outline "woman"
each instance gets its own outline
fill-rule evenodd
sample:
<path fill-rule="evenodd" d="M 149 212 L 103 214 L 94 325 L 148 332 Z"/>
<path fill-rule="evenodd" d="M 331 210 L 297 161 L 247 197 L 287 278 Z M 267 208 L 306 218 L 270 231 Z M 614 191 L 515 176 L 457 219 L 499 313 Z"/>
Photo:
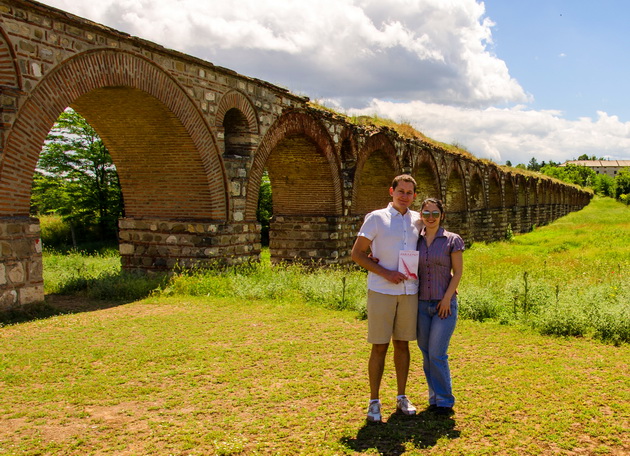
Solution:
<path fill-rule="evenodd" d="M 439 414 L 448 416 L 452 414 L 455 400 L 453 394 L 447 352 L 450 340 L 455 328 L 457 317 L 457 288 L 462 276 L 464 242 L 460 236 L 445 230 L 441 225 L 445 217 L 443 203 L 439 200 L 430 197 L 421 204 L 421 219 L 424 225 L 418 241 L 420 283 L 417 334 L 419 347 L 423 355 L 423 366 L 429 390 L 429 409 Z"/>

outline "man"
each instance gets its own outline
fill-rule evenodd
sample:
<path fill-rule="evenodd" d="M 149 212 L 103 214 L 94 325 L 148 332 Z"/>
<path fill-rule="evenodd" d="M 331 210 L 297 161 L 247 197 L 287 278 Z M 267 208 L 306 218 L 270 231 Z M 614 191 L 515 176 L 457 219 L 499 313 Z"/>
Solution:
<path fill-rule="evenodd" d="M 418 280 L 410 277 L 398 270 L 399 260 L 399 252 L 403 250 L 416 250 L 417 243 L 421 226 L 419 213 L 409 209 L 416 195 L 416 181 L 409 175 L 403 174 L 395 177 L 389 190 L 392 201 L 387 207 L 367 214 L 352 250 L 352 259 L 358 264 L 368 270 L 368 296 L 367 300 L 368 322 L 368 341 L 372 346 L 368 367 L 371 396 L 367 414 L 367 422 L 381 422 L 380 382 L 382 378 L 387 351 L 391 339 L 394 347 L 394 361 L 396 373 L 398 394 L 397 399 L 397 410 L 407 415 L 416 414 L 416 409 L 407 397 L 405 392 L 410 363 L 409 342 L 416 340 L 418 301 Z M 378 261 L 373 262 L 369 252 Z"/>

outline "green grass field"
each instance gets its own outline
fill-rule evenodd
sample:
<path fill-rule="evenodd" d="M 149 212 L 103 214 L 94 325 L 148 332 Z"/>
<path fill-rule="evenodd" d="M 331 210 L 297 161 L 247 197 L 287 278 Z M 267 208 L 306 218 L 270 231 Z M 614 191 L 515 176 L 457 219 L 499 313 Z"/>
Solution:
<path fill-rule="evenodd" d="M 382 390 L 385 424 L 376 427 L 364 424 L 368 397 L 366 325 L 363 308 L 365 273 L 340 269 L 310 273 L 300 268 L 272 268 L 266 263 L 222 271 L 199 272 L 149 281 L 120 273 L 115 254 L 62 256 L 46 253 L 45 277 L 67 275 L 61 280 L 46 279 L 48 295 L 48 310 L 65 309 L 67 314 L 0 326 L 0 455 L 404 455 L 630 455 L 630 346 L 624 338 L 629 319 L 628 264 L 630 253 L 628 207 L 600 198 L 585 209 L 509 242 L 473 245 L 465 254 L 465 273 L 460 292 L 463 313 L 449 350 L 456 402 L 454 417 L 436 417 L 426 411 L 426 392 L 419 350 L 413 348 L 408 393 L 421 412 L 415 417 L 395 416 L 395 377 L 390 353 Z"/>
<path fill-rule="evenodd" d="M 422 409 L 416 417 L 393 416 L 396 390 L 392 362 L 389 358 L 382 393 L 386 424 L 366 427 L 364 419 L 368 396 L 366 370 L 369 347 L 365 341 L 366 325 L 350 311 L 334 311 L 301 302 L 278 300 L 245 301 L 237 299 L 157 297 L 106 309 L 61 316 L 2 328 L 0 335 L 0 455 L 103 455 L 200 455 L 275 454 L 284 455 L 399 454 L 479 455 L 600 454 L 621 455 L 630 453 L 630 349 L 590 340 L 551 338 L 513 327 L 462 320 L 453 339 L 451 357 L 455 393 L 457 397 L 456 414 L 451 418 L 435 418 Z M 408 393 L 420 408 L 427 405 L 419 352 L 414 349 Z"/>
<path fill-rule="evenodd" d="M 476 243 L 465 254 L 465 275 L 460 289 L 462 316 L 480 321 L 488 319 L 504 323 L 529 325 L 543 334 L 563 336 L 593 337 L 613 344 L 630 343 L 630 208 L 609 198 L 596 197 L 590 205 L 581 211 L 570 214 L 547 226 L 541 227 L 528 234 L 517 236 L 511 241 L 488 244 Z"/>

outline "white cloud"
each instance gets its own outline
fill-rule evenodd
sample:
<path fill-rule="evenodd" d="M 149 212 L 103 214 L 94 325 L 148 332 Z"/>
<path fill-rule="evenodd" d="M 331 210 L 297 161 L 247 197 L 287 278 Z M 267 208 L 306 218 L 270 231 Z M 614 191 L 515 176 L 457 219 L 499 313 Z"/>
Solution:
<path fill-rule="evenodd" d="M 561 162 L 585 154 L 618 159 L 630 159 L 630 122 L 622 123 L 617 117 L 601 112 L 597 112 L 597 119 L 584 118 L 574 121 L 563 119 L 560 111 L 533 111 L 521 106 L 501 109 L 493 107 L 482 109 L 469 109 L 421 102 L 397 103 L 373 100 L 368 108 L 360 110 L 348 110 L 349 115 L 370 115 L 377 114 L 401 121 L 408 122 L 429 137 L 445 143 L 459 143 L 479 158 L 488 158 L 498 163 L 510 160 L 513 164 L 526 163 L 534 156 L 539 161 L 551 161 Z"/>
<path fill-rule="evenodd" d="M 166 46 L 181 50 L 248 75 L 265 79 L 313 97 L 338 97 L 348 106 L 359 107 L 374 97 L 399 101 L 418 99 L 429 102 L 482 107 L 498 103 L 528 101 L 528 95 L 510 75 L 505 64 L 486 48 L 491 41 L 491 21 L 483 18 L 484 6 L 473 0 L 241 0 L 237 1 L 221 0 L 104 0 L 97 2 L 77 2 L 73 0 L 48 0 L 48 3 Z"/>
<path fill-rule="evenodd" d="M 483 3 L 471 0 L 105 0 L 80 2 L 75 0 L 43 0 L 48 4 L 120 30 L 190 54 L 250 76 L 262 79 L 316 99 L 332 100 L 342 109 L 386 115 L 396 120 L 410 121 L 421 131 L 436 140 L 464 144 L 473 154 L 498 161 L 527 162 L 533 155 L 540 161 L 563 161 L 583 154 L 629 159 L 629 125 L 600 111 L 595 119 L 565 120 L 561 111 L 529 111 L 526 104 L 533 99 L 509 73 L 507 65 L 492 52 L 492 21 L 486 17 Z"/>

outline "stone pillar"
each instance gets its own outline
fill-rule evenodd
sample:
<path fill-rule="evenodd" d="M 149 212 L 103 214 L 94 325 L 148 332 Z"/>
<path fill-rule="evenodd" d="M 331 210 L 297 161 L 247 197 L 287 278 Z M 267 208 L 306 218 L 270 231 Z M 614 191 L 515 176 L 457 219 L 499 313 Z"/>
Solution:
<path fill-rule="evenodd" d="M 244 222 L 230 224 L 206 221 L 188 221 L 154 220 L 125 218 L 119 220 L 119 234 L 120 250 L 123 269 L 149 272 L 168 271 L 177 266 L 186 269 L 198 267 L 207 267 L 217 264 L 237 264 L 259 260 L 261 248 L 260 239 L 260 226 L 255 222 Z"/>
<path fill-rule="evenodd" d="M 44 300 L 42 254 L 39 220 L 27 217 L 1 217 L 0 222 L 0 310 L 8 309 L 14 307 Z"/>
<path fill-rule="evenodd" d="M 531 231 L 535 223 L 533 215 L 534 210 L 533 210 L 532 206 L 526 205 L 528 206 L 523 206 L 519 207 L 521 215 L 521 226 L 520 233 L 526 233 Z"/>
<path fill-rule="evenodd" d="M 491 241 L 504 239 L 507 234 L 508 228 L 511 224 L 510 220 L 508 220 L 508 214 L 509 210 L 506 208 L 494 208 L 489 210 L 490 216 L 490 222 L 492 226 L 490 236 L 485 240 Z M 514 229 L 512 226 L 512 232 Z"/>
<path fill-rule="evenodd" d="M 519 233 L 523 232 L 522 225 L 521 214 L 518 206 L 513 206 L 507 210 L 507 223 L 511 225 L 513 233 Z"/>
<path fill-rule="evenodd" d="M 311 262 L 324 265 L 333 264 L 346 264 L 351 263 L 351 250 L 363 217 L 359 216 L 308 216 L 282 215 L 273 217 L 270 224 L 270 247 L 271 259 L 273 263 L 288 262 Z"/>
<path fill-rule="evenodd" d="M 443 224 L 446 230 L 459 234 L 467 244 L 470 244 L 474 239 L 472 234 L 469 228 L 470 214 L 464 211 L 454 212 L 449 212 L 447 208 L 444 224 Z"/>

